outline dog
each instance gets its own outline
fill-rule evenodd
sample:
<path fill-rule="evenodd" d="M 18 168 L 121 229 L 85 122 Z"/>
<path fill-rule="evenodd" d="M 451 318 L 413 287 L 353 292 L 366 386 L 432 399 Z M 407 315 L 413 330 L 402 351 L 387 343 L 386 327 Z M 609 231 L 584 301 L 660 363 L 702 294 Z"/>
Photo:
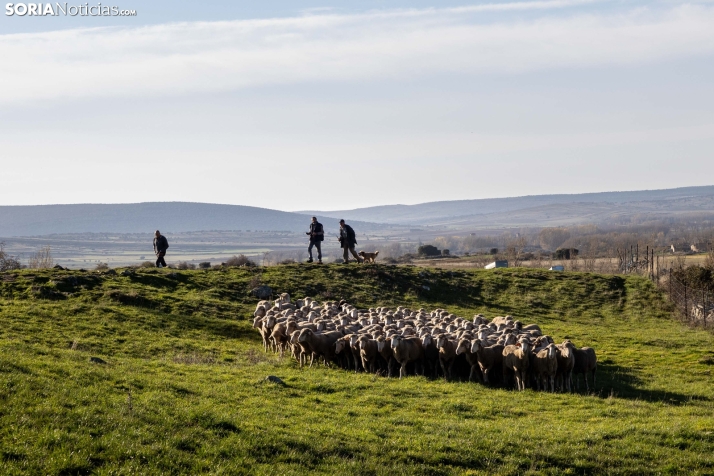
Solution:
<path fill-rule="evenodd" d="M 364 252 L 365 251 L 361 251 L 357 254 L 362 257 L 363 263 L 375 263 L 376 259 L 378 255 L 379 251 L 376 251 L 372 253 Z"/>

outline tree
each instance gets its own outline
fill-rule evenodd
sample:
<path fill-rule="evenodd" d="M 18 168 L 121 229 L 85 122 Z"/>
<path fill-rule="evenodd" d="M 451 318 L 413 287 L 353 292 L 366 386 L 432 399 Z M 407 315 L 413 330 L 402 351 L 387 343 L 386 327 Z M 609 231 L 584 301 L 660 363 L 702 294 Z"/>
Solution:
<path fill-rule="evenodd" d="M 558 248 L 567 240 L 572 236 L 569 230 L 565 228 L 544 228 L 539 234 L 539 241 L 542 248 L 549 250 L 554 250 Z"/>
<path fill-rule="evenodd" d="M 28 267 L 34 269 L 43 269 L 50 268 L 54 265 L 54 261 L 51 252 L 50 246 L 45 246 L 39 250 L 30 257 L 28 261 Z"/>
<path fill-rule="evenodd" d="M 419 256 L 427 256 L 425 257 L 433 256 L 437 256 L 441 255 L 441 251 L 436 247 L 432 245 L 421 245 L 423 246 L 419 246 L 417 252 Z"/>
<path fill-rule="evenodd" d="M 4 271 L 16 269 L 21 269 L 21 264 L 19 259 L 6 253 L 4 250 L 5 243 L 0 241 L 0 271 Z"/>

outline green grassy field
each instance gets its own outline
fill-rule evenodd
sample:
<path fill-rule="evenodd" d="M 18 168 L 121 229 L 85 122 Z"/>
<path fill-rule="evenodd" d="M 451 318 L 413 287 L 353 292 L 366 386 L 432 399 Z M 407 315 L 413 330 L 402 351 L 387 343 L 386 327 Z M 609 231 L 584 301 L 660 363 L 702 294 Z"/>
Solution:
<path fill-rule="evenodd" d="M 711 367 L 714 362 L 714 337 L 705 331 L 691 329 L 673 320 L 661 295 L 643 278 L 519 269 L 463 271 L 429 270 L 414 267 L 324 266 L 291 265 L 265 268 L 195 271 L 142 269 L 130 276 L 47 270 L 0 273 L 0 474 L 309 474 L 714 474 L 714 410 Z M 260 338 L 248 321 L 257 300 L 248 293 L 258 282 L 295 297 L 312 296 L 321 300 L 343 298 L 362 307 L 403 304 L 416 308 L 444 307 L 468 318 L 478 311 L 490 316 L 509 313 L 528 323 L 536 322 L 558 341 L 569 338 L 578 346 L 593 346 L 599 355 L 598 386 L 592 394 L 551 394 L 487 388 L 475 383 L 432 381 L 419 377 L 397 380 L 321 367 L 301 370 L 290 360 L 263 353 Z M 287 386 L 264 382 L 266 375 L 281 376 Z M 90 357 L 101 357 L 107 364 L 91 363 Z"/>

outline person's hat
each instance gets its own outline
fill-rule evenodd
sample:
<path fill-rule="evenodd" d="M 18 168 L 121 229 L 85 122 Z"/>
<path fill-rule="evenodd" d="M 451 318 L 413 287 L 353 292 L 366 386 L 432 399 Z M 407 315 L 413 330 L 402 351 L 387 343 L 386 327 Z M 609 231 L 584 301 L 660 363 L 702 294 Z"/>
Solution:
<path fill-rule="evenodd" d="M 345 221 L 346 220 L 342 219 L 338 222 L 342 224 L 343 223 L 345 223 Z"/>

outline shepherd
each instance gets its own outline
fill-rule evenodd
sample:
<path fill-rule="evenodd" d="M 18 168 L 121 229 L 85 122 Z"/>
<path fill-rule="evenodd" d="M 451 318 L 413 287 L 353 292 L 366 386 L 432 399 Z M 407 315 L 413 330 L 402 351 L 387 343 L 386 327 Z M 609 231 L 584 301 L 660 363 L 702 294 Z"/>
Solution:
<path fill-rule="evenodd" d="M 307 260 L 308 264 L 313 262 L 313 257 L 312 250 L 314 246 L 317 250 L 317 255 L 318 263 L 322 264 L 321 243 L 324 239 L 324 232 L 323 225 L 317 221 L 317 218 L 313 216 L 312 221 L 310 225 L 310 230 L 305 234 L 309 235 L 309 248 L 308 246 L 309 259 Z"/>
<path fill-rule="evenodd" d="M 156 267 L 167 267 L 164 257 L 169 246 L 168 242 L 165 236 L 162 235 L 159 230 L 155 230 L 155 236 L 153 241 L 154 251 L 157 257 L 156 263 Z"/>
<path fill-rule="evenodd" d="M 349 263 L 349 252 L 353 255 L 357 262 L 360 264 L 361 260 L 355 249 L 357 243 L 356 239 L 356 235 L 352 227 L 345 223 L 344 219 L 339 220 L 340 228 L 340 235 L 338 239 L 343 249 L 343 256 L 345 264 Z"/>

